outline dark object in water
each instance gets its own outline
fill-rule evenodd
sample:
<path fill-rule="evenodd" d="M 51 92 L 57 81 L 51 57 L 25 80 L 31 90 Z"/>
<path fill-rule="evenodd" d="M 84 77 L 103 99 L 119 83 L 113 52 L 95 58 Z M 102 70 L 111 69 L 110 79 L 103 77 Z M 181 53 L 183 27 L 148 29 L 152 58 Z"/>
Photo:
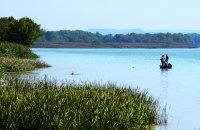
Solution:
<path fill-rule="evenodd" d="M 80 75 L 78 74 L 77 74 L 72 71 L 73 72 L 69 74 L 73 76 L 74 75 Z"/>
<path fill-rule="evenodd" d="M 172 67 L 172 66 L 169 62 L 167 66 L 166 64 L 164 65 L 160 65 L 160 68 L 163 69 L 171 69 Z"/>

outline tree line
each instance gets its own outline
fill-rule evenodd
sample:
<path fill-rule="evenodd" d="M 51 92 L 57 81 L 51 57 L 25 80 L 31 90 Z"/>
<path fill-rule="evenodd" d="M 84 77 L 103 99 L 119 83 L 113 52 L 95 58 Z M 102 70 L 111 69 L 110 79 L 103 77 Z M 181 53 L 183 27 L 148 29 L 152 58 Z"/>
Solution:
<path fill-rule="evenodd" d="M 160 33 L 152 34 L 148 33 L 144 34 L 140 34 L 132 33 L 124 35 L 125 34 L 118 34 L 114 35 L 110 34 L 106 35 L 103 35 L 97 32 L 98 33 L 93 33 L 85 31 L 77 30 L 73 31 L 69 30 L 51 31 L 48 31 L 42 30 L 42 36 L 36 41 L 45 42 L 78 42 L 97 43 L 97 44 L 104 43 L 165 43 L 169 44 L 178 43 L 183 43 L 200 45 L 200 34 L 194 34 L 196 33 L 191 34 L 173 33 L 175 34 L 167 33 Z"/>
<path fill-rule="evenodd" d="M 110 34 L 106 35 L 103 35 L 97 32 L 96 33 L 86 32 L 88 31 L 76 30 L 72 31 L 72 30 L 49 31 L 42 30 L 38 24 L 36 23 L 31 19 L 27 17 L 24 17 L 19 19 L 15 19 L 12 17 L 3 17 L 1 18 L 0 19 L 0 42 L 14 42 L 29 46 L 33 45 L 36 40 L 39 42 L 69 42 L 90 43 L 94 44 L 109 43 L 163 43 L 168 44 L 179 43 L 200 45 L 200 34 L 194 34 L 196 33 L 191 34 L 173 33 L 175 34 L 167 33 L 163 33 L 149 34 L 151 33 L 141 34 L 134 33 L 126 34 L 118 34 L 114 35 Z"/>

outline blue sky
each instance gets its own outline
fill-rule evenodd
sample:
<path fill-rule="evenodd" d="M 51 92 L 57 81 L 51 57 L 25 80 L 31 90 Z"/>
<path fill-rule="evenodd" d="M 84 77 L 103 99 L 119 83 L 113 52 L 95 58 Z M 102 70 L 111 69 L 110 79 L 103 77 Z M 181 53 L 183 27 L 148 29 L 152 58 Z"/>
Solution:
<path fill-rule="evenodd" d="M 13 16 L 16 18 L 20 18 L 25 16 L 29 17 L 39 24 L 41 24 L 41 27 L 47 30 L 55 30 L 68 29 L 73 30 L 78 29 L 85 30 L 93 28 L 97 28 L 128 29 L 133 29 L 138 28 L 146 30 L 169 29 L 200 30 L 200 0 L 1 0 L 0 5 L 0 17 L 4 17 Z"/>

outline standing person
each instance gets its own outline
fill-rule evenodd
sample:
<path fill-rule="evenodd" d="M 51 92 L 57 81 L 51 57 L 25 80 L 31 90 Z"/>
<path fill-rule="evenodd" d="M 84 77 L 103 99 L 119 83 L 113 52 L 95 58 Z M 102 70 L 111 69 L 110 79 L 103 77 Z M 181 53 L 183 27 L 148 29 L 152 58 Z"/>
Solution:
<path fill-rule="evenodd" d="M 165 63 L 168 67 L 168 60 L 169 58 L 167 54 L 166 55 Z"/>
<path fill-rule="evenodd" d="M 162 67 L 163 65 L 164 67 L 165 58 L 163 54 L 160 60 L 161 60 Z"/>

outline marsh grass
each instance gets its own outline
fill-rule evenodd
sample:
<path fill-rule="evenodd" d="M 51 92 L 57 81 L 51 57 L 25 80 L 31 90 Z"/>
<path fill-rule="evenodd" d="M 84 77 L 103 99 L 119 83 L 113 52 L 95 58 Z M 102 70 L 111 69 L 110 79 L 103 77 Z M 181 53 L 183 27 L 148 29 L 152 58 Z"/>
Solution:
<path fill-rule="evenodd" d="M 37 68 L 50 67 L 47 64 L 36 59 L 37 58 L 39 57 L 31 51 L 28 47 L 15 43 L 1 43 L 0 41 L 0 72 L 20 72 L 29 71 L 33 70 Z"/>
<path fill-rule="evenodd" d="M 0 71 L 7 72 L 18 72 L 29 71 L 33 70 L 37 68 L 49 67 L 50 66 L 45 63 L 37 60 L 24 59 L 18 58 L 4 57 L 0 57 Z"/>
<path fill-rule="evenodd" d="M 158 102 L 153 97 L 148 95 L 147 91 L 142 91 L 137 88 L 135 89 L 118 87 L 114 84 L 108 83 L 109 84 L 87 83 L 77 84 L 69 82 L 58 85 L 56 81 L 53 80 L 49 81 L 45 78 L 40 80 L 34 79 L 20 79 L 7 76 L 3 76 L 0 81 L 0 120 L 1 124 L 0 129 L 88 129 L 120 129 L 127 129 L 140 130 L 151 129 L 151 127 L 160 121 L 158 113 L 159 109 Z"/>
<path fill-rule="evenodd" d="M 30 49 L 30 48 L 27 47 L 16 43 L 10 43 L 6 42 L 4 43 L 0 42 L 0 56 L 3 57 L 13 57 L 31 59 L 39 58 L 39 56 L 33 53 Z"/>

